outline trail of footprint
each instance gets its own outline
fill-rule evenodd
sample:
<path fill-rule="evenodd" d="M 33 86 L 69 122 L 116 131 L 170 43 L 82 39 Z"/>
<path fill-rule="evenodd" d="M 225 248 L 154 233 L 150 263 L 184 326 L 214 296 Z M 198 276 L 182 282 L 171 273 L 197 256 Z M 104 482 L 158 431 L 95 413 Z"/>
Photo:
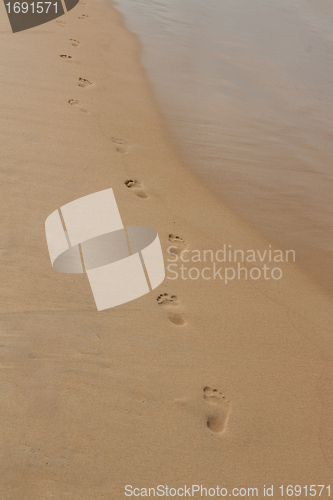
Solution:
<path fill-rule="evenodd" d="M 75 39 L 70 39 L 71 45 L 75 47 L 78 47 L 81 43 L 81 42 Z"/>
<path fill-rule="evenodd" d="M 112 137 L 111 140 L 116 144 L 116 148 L 118 152 L 125 153 L 129 152 L 128 151 L 128 148 L 126 144 L 122 141 L 114 137 Z"/>
<path fill-rule="evenodd" d="M 78 19 L 84 19 L 89 18 L 89 15 L 85 14 L 80 15 L 82 16 L 78 16 Z"/>
<path fill-rule="evenodd" d="M 204 398 L 212 407 L 207 417 L 207 426 L 212 432 L 217 433 L 222 433 L 226 428 L 227 421 L 230 409 L 229 402 L 226 397 L 221 394 L 217 389 L 213 389 L 207 385 L 204 389 Z"/>
<path fill-rule="evenodd" d="M 79 81 L 78 86 L 85 88 L 93 84 L 88 80 L 84 78 L 79 78 Z"/>
<path fill-rule="evenodd" d="M 178 297 L 174 295 L 170 296 L 169 294 L 165 293 L 159 295 L 157 299 L 158 304 L 163 307 L 166 311 L 169 319 L 173 324 L 180 326 L 185 324 L 185 321 L 181 314 L 176 309 L 180 304 Z"/>
<path fill-rule="evenodd" d="M 61 54 L 60 56 L 61 58 L 69 60 L 72 59 L 72 56 L 64 54 Z"/>
<path fill-rule="evenodd" d="M 180 255 L 182 251 L 187 249 L 189 245 L 188 244 L 184 239 L 179 236 L 170 233 L 169 237 L 169 241 L 173 244 L 170 248 L 169 252 L 176 255 Z"/>
<path fill-rule="evenodd" d="M 148 195 L 144 192 L 142 184 L 139 181 L 130 179 L 125 181 L 125 185 L 135 193 L 139 198 L 146 199 L 148 198 Z"/>

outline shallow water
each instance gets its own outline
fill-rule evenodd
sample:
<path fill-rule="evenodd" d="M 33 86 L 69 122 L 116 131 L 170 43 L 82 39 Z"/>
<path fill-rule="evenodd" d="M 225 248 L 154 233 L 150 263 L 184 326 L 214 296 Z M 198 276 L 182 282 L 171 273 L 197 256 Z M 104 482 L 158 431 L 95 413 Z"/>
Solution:
<path fill-rule="evenodd" d="M 143 63 L 153 84 L 156 96 L 167 119 L 171 131 L 188 165 L 240 215 L 282 247 L 295 249 L 300 263 L 328 289 L 332 291 L 333 273 L 332 259 L 333 227 L 333 108 L 332 95 L 333 73 L 333 5 L 329 0 L 250 0 L 117 0 L 116 6 L 125 16 L 127 26 L 140 37 L 144 47 Z"/>

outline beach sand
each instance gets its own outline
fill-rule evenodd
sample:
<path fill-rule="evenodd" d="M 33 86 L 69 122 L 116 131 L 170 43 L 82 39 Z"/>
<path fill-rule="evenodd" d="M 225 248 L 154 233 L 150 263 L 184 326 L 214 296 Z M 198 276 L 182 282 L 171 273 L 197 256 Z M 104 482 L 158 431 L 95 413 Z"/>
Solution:
<path fill-rule="evenodd" d="M 59 274 L 51 268 L 45 238 L 44 223 L 49 214 L 64 204 L 88 194 L 112 187 L 125 225 L 148 225 L 158 231 L 166 260 L 168 246 L 175 243 L 179 250 L 222 249 L 224 244 L 243 249 L 267 250 L 269 242 L 239 219 L 184 166 L 171 141 L 140 62 L 140 44 L 124 27 L 121 15 L 106 3 L 86 0 L 62 18 L 36 28 L 13 35 L 4 14 L 1 18 L 1 103 L 0 132 L 2 140 L 1 181 L 1 343 L 1 464 L 0 497 L 7 500 L 88 500 L 125 498 L 125 485 L 140 487 L 199 485 L 207 487 L 258 487 L 258 498 L 263 498 L 263 486 L 274 486 L 274 497 L 280 485 L 329 485 L 333 464 L 333 372 L 332 299 L 292 263 L 282 263 L 283 277 L 279 280 L 234 280 L 226 284 L 219 279 L 166 279 L 156 290 L 132 302 L 97 313 L 86 275 Z M 136 180 L 140 185 L 128 188 L 125 181 Z M 82 77 L 90 83 L 82 87 Z"/>

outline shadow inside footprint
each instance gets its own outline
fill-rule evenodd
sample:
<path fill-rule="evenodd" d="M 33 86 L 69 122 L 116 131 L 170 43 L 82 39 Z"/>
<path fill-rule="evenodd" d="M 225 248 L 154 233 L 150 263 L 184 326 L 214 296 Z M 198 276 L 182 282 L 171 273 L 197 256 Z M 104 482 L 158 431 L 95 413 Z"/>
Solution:
<path fill-rule="evenodd" d="M 160 294 L 157 298 L 157 303 L 165 309 L 168 317 L 171 322 L 176 325 L 180 326 L 185 324 L 185 321 L 181 314 L 176 309 L 180 304 L 178 297 L 174 295 L 170 296 L 167 292 L 163 294 Z"/>
<path fill-rule="evenodd" d="M 70 39 L 71 45 L 75 47 L 77 47 L 81 44 L 80 43 L 78 40 L 74 39 Z"/>
<path fill-rule="evenodd" d="M 171 254 L 180 255 L 182 251 L 183 251 L 187 249 L 189 245 L 188 244 L 184 239 L 179 236 L 170 233 L 169 237 L 169 241 L 173 244 L 172 247 L 170 247 L 169 251 Z"/>
<path fill-rule="evenodd" d="M 84 78 L 81 78 L 80 76 L 78 86 L 82 87 L 84 88 L 89 86 L 93 84 L 88 80 Z"/>
<path fill-rule="evenodd" d="M 64 54 L 61 54 L 60 57 L 64 59 L 70 59 L 68 60 L 72 59 L 72 56 Z"/>
<path fill-rule="evenodd" d="M 212 407 L 208 415 L 207 420 L 207 426 L 212 432 L 217 433 L 221 433 L 225 430 L 230 409 L 229 402 L 226 397 L 221 394 L 217 389 L 213 389 L 207 385 L 204 389 L 204 398 Z"/>
<path fill-rule="evenodd" d="M 144 192 L 142 184 L 139 181 L 130 179 L 126 181 L 125 180 L 125 185 L 130 189 L 140 198 L 144 199 L 148 198 L 148 195 Z"/>
<path fill-rule="evenodd" d="M 82 16 L 78 16 L 78 19 L 84 19 L 89 18 L 89 15 L 85 14 L 80 15 Z"/>
<path fill-rule="evenodd" d="M 71 105 L 79 105 L 80 103 L 80 101 L 73 99 L 71 99 L 67 102 Z"/>
<path fill-rule="evenodd" d="M 112 137 L 111 140 L 116 144 L 116 148 L 118 152 L 123 153 L 123 154 L 128 152 L 128 148 L 126 144 L 122 141 L 114 137 Z"/>

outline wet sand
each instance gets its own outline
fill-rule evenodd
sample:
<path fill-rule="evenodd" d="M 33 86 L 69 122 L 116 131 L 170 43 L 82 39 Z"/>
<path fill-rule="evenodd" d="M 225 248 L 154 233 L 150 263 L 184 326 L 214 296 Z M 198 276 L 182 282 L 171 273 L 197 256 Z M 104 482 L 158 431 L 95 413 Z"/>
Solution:
<path fill-rule="evenodd" d="M 126 24 L 143 40 L 144 48 L 142 59 L 171 132 L 186 164 L 241 217 L 283 248 L 294 248 L 297 254 L 297 262 L 329 292 L 333 292 L 332 244 L 333 240 L 333 178 L 332 115 L 333 57 L 331 47 L 333 39 L 333 7 L 330 1 L 284 0 L 226 0 L 222 2 L 182 0 L 117 0 L 116 5 L 126 16 Z"/>
<path fill-rule="evenodd" d="M 166 251 L 171 244 L 176 254 L 188 249 L 187 257 L 210 248 L 214 254 L 226 244 L 236 249 L 267 251 L 270 243 L 237 217 L 187 169 L 175 150 L 140 62 L 140 46 L 135 36 L 125 29 L 120 14 L 103 2 L 88 0 L 59 20 L 13 36 L 6 19 L 1 19 L 1 70 L 0 82 L 2 155 L 1 168 L 1 344 L 1 498 L 8 500 L 27 499 L 88 500 L 125 498 L 125 485 L 142 487 L 198 485 L 230 488 L 257 487 L 263 499 L 263 486 L 329 484 L 333 464 L 332 415 L 333 364 L 332 301 L 294 263 L 278 263 L 284 273 L 282 279 L 233 279 L 227 283 L 219 278 L 177 279 L 167 270 L 167 278 L 158 289 L 137 300 L 97 313 L 86 276 L 55 273 L 51 266 L 45 240 L 44 223 L 49 214 L 62 205 L 87 194 L 112 187 L 125 225 L 148 225 L 158 230 L 166 261 L 176 259 Z M 195 262 L 201 273 L 207 263 Z M 82 88 L 80 77 L 91 82 Z M 262 266 L 248 262 L 244 267 Z"/>

